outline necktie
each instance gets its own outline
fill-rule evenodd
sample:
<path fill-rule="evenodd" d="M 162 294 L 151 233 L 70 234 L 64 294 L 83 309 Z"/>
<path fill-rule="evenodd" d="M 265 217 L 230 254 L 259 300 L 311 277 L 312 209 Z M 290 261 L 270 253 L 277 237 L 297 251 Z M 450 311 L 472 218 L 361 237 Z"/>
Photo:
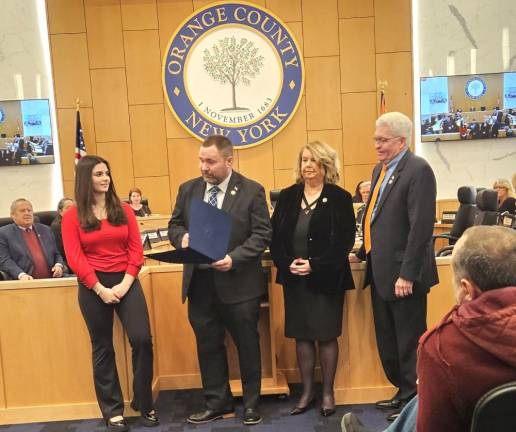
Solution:
<path fill-rule="evenodd" d="M 218 207 L 217 196 L 217 195 L 220 190 L 220 189 L 217 185 L 213 186 L 209 189 L 208 205 L 209 204 L 215 207 Z"/>
<path fill-rule="evenodd" d="M 371 251 L 371 240 L 370 229 L 371 219 L 376 203 L 381 185 L 385 176 L 386 170 L 387 169 L 386 165 L 383 165 L 380 175 L 376 183 L 372 194 L 370 199 L 369 204 L 366 215 L 365 215 L 363 224 L 362 224 L 364 232 L 364 245 L 367 254 Z"/>

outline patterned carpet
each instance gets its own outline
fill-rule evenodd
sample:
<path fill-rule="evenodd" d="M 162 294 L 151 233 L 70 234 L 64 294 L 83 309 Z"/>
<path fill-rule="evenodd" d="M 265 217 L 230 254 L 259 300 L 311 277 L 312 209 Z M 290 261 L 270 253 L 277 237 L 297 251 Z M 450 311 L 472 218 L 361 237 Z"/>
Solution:
<path fill-rule="evenodd" d="M 319 413 L 319 405 L 302 415 L 294 416 L 289 416 L 289 411 L 295 403 L 300 392 L 300 385 L 291 385 L 291 398 L 283 399 L 273 396 L 262 397 L 260 408 L 263 418 L 263 423 L 253 426 L 244 426 L 241 422 L 242 407 L 241 400 L 237 400 L 237 417 L 233 419 L 221 420 L 203 425 L 191 425 L 186 423 L 185 418 L 193 412 L 199 411 L 203 406 L 203 398 L 200 390 L 169 391 L 161 392 L 157 401 L 157 408 L 160 414 L 161 426 L 152 429 L 143 427 L 138 424 L 138 418 L 127 418 L 132 432 L 181 432 L 186 431 L 205 432 L 209 431 L 218 432 L 269 432 L 284 431 L 307 432 L 340 432 L 340 422 L 343 415 L 351 410 L 357 414 L 366 425 L 379 431 L 385 429 L 388 424 L 385 419 L 385 413 L 379 411 L 372 405 L 351 405 L 339 406 L 335 415 L 324 419 Z M 93 420 L 40 423 L 6 426 L 0 426 L 0 432 L 102 432 L 106 429 L 101 419 Z"/>

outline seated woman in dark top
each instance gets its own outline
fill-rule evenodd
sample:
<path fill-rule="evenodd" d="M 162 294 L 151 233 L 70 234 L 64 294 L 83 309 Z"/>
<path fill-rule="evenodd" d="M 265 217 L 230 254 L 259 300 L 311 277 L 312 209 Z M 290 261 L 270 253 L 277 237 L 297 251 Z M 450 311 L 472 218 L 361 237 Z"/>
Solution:
<path fill-rule="evenodd" d="M 512 214 L 516 214 L 516 200 L 514 196 L 514 192 L 512 186 L 508 180 L 504 179 L 499 179 L 494 182 L 493 187 L 498 193 L 498 208 L 497 210 L 499 213 L 508 212 Z"/>
<path fill-rule="evenodd" d="M 148 205 L 142 204 L 142 193 L 140 189 L 135 187 L 129 191 L 129 204 L 134 212 L 135 216 L 143 217 L 151 215 L 151 211 Z"/>
<path fill-rule="evenodd" d="M 54 234 L 56 241 L 56 245 L 59 252 L 67 265 L 67 262 L 63 244 L 61 226 L 63 214 L 71 207 L 74 203 L 73 199 L 65 197 L 59 201 L 57 208 L 57 216 L 51 224 L 51 228 Z"/>
<path fill-rule="evenodd" d="M 326 417 L 335 413 L 334 383 L 339 351 L 337 339 L 342 330 L 344 296 L 345 290 L 354 288 L 349 262 L 346 257 L 353 247 L 355 239 L 355 220 L 351 194 L 336 185 L 339 179 L 337 152 L 328 145 L 318 142 L 312 142 L 301 149 L 296 167 L 297 183 L 281 191 L 272 218 L 273 236 L 270 248 L 271 254 L 278 271 L 278 283 L 283 284 L 285 311 L 285 337 L 296 338 L 296 352 L 303 385 L 303 393 L 296 406 L 290 411 L 291 415 L 301 414 L 313 406 L 315 400 L 314 373 L 317 343 L 323 380 L 320 414 Z"/>

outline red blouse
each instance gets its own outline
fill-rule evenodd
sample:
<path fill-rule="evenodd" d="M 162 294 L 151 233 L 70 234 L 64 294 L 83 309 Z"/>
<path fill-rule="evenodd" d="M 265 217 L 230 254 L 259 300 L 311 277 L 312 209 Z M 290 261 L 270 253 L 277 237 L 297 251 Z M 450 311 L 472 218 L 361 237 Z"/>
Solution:
<path fill-rule="evenodd" d="M 90 289 L 99 281 L 94 271 L 109 272 L 124 272 L 137 277 L 143 262 L 143 250 L 138 225 L 132 209 L 128 204 L 122 203 L 123 208 L 126 213 L 128 221 L 128 225 L 112 226 L 107 219 L 101 220 L 101 230 L 86 232 L 82 230 L 79 223 L 77 210 L 75 206 L 71 208 L 64 214 L 62 222 L 62 232 L 64 247 L 68 263 L 71 268 L 83 284 Z"/>

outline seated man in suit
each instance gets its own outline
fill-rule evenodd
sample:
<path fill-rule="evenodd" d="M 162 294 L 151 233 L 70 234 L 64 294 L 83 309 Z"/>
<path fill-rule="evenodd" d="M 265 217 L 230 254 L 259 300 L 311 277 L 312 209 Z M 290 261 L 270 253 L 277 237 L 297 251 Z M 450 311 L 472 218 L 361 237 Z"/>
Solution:
<path fill-rule="evenodd" d="M 470 430 L 473 411 L 478 399 L 489 390 L 503 384 L 516 380 L 516 353 L 514 349 L 516 335 L 516 231 L 500 226 L 476 226 L 466 230 L 455 246 L 452 257 L 455 295 L 459 305 L 453 308 L 434 329 L 428 331 L 420 338 L 418 354 L 418 393 L 403 410 L 398 419 L 384 432 L 465 432 Z M 342 420 L 342 432 L 373 432 L 362 424 L 354 414 L 346 413 Z"/>
<path fill-rule="evenodd" d="M 54 235 L 48 226 L 34 222 L 34 218 L 32 204 L 23 197 L 14 201 L 11 205 L 11 215 L 13 223 L 0 228 L 0 270 L 4 271 L 11 279 L 28 280 L 54 277 L 58 278 L 63 276 L 64 270 L 63 258 L 58 252 Z"/>

